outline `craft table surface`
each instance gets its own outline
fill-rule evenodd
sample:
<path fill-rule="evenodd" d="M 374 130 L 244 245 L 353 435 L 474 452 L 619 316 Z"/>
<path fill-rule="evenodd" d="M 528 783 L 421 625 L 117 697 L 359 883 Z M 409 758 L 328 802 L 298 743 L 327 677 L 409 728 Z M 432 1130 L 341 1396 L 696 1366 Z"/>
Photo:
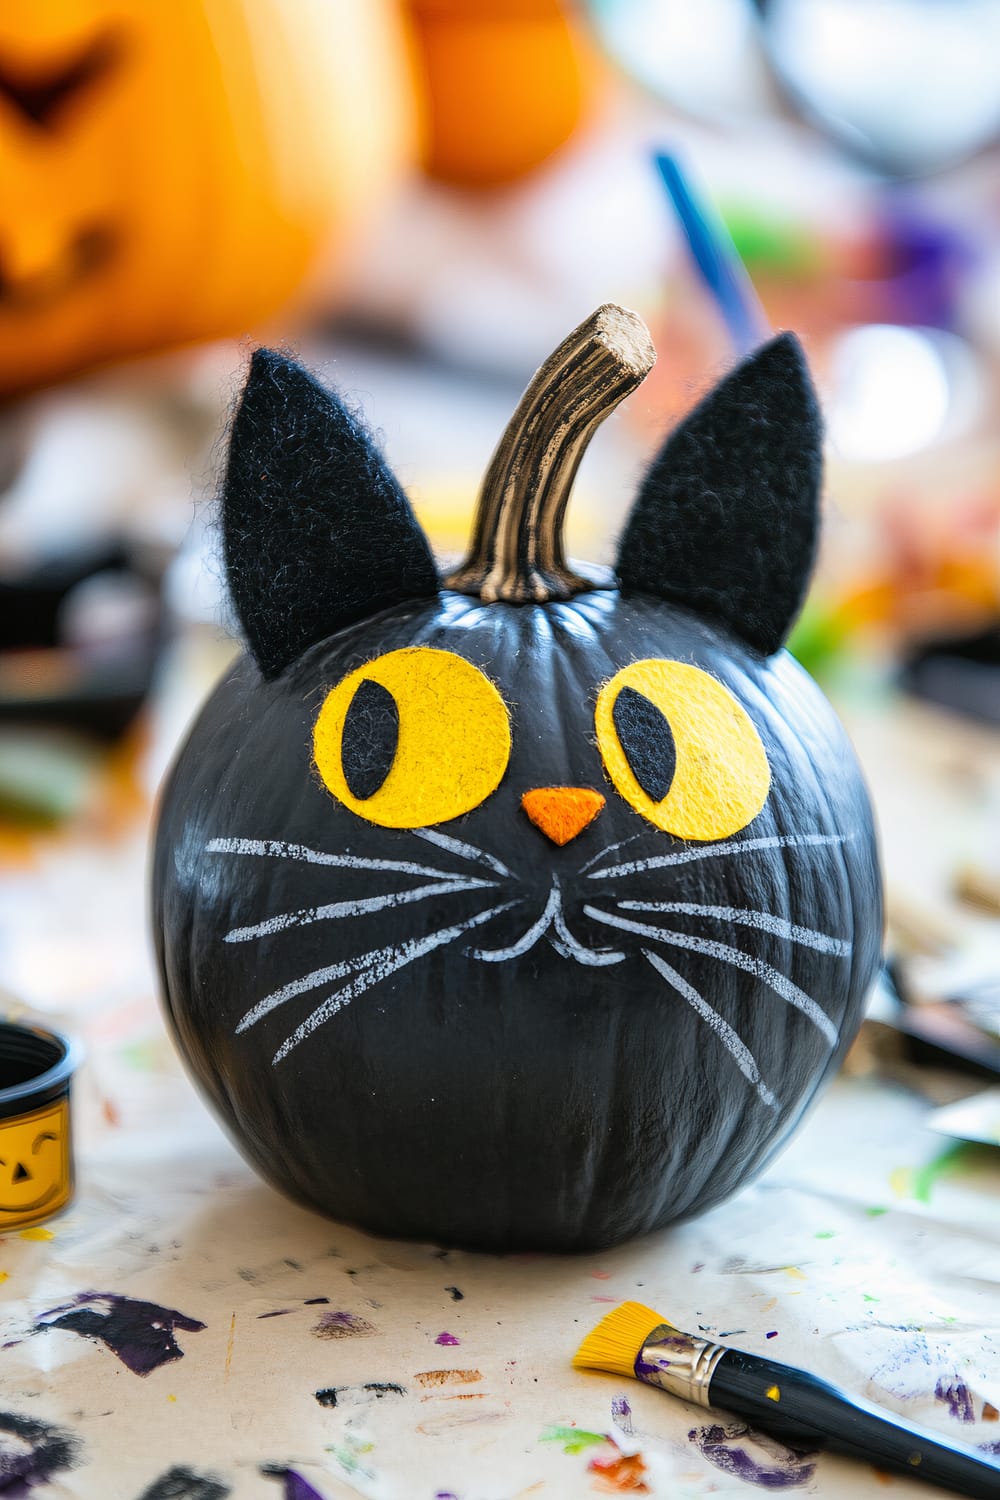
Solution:
<path fill-rule="evenodd" d="M 605 1253 L 569 1258 L 482 1255 L 374 1239 L 298 1208 L 255 1178 L 228 1143 L 180 1070 L 156 1008 L 144 923 L 145 830 L 139 826 L 113 837 L 59 844 L 0 876 L 0 982 L 83 1035 L 90 1055 L 78 1088 L 79 1191 L 72 1209 L 42 1227 L 0 1239 L 0 1478 L 33 1471 L 28 1449 L 66 1433 L 72 1461 L 21 1494 L 101 1500 L 311 1500 L 506 1500 L 625 1493 L 681 1499 L 791 1489 L 826 1500 L 871 1495 L 913 1500 L 939 1491 L 826 1455 L 799 1456 L 732 1420 L 613 1376 L 573 1371 L 570 1360 L 583 1335 L 619 1300 L 640 1299 L 686 1328 L 809 1370 L 944 1434 L 1000 1455 L 1000 1173 L 990 1147 L 955 1147 L 926 1128 L 927 1099 L 871 1077 L 841 1077 L 763 1178 L 703 1218 Z M 923 719 L 911 758 L 912 722 L 879 719 L 854 726 L 885 822 L 887 864 L 933 888 L 939 870 L 918 870 L 916 808 L 928 814 L 939 765 Z M 202 687 L 183 667 L 188 699 Z M 947 813 L 958 830 L 963 810 L 952 801 Z"/>
<path fill-rule="evenodd" d="M 487 1500 L 629 1492 L 663 1497 L 748 1496 L 754 1488 L 796 1488 L 828 1500 L 885 1492 L 906 1500 L 937 1491 L 828 1456 L 798 1456 L 728 1419 L 613 1376 L 572 1371 L 570 1357 L 584 1333 L 620 1299 L 639 1298 L 689 1328 L 809 1369 L 956 1438 L 1000 1448 L 1000 1318 L 996 1292 L 998 1212 L 995 1169 L 975 1159 L 960 1172 L 926 1170 L 942 1146 L 921 1129 L 922 1102 L 881 1085 L 846 1079 L 835 1087 L 784 1156 L 761 1181 L 703 1219 L 605 1253 L 569 1258 L 517 1255 L 501 1258 L 373 1239 L 291 1205 L 247 1170 L 164 1055 L 162 1072 L 137 1058 L 132 1088 L 120 1094 L 130 1126 L 95 1128 L 84 1138 L 77 1205 L 47 1226 L 2 1241 L 4 1407 L 74 1434 L 77 1466 L 58 1473 L 38 1495 L 199 1500 L 259 1496 Z M 102 1294 L 89 1335 L 69 1326 L 84 1294 Z M 168 1486 L 164 1475 L 188 1470 L 188 1483 Z M 100 1321 L 118 1309 L 117 1333 Z"/>

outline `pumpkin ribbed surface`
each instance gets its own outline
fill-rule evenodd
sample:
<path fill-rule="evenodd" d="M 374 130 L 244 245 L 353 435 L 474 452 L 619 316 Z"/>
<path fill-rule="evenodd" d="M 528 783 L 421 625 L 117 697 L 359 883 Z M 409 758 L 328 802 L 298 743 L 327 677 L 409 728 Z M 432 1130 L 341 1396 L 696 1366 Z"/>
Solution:
<path fill-rule="evenodd" d="M 245 659 L 206 704 L 165 788 L 154 859 L 154 921 L 168 1013 L 182 1054 L 237 1141 L 275 1186 L 331 1215 L 382 1233 L 495 1249 L 600 1247 L 702 1210 L 735 1190 L 770 1158 L 852 1040 L 877 963 L 882 929 L 878 864 L 868 799 L 845 735 L 819 690 L 786 653 L 766 659 L 682 609 L 608 589 L 538 606 L 486 605 L 457 594 L 388 610 L 317 645 L 270 683 Z M 332 796 L 313 761 L 314 726 L 326 697 L 352 673 L 391 652 L 419 647 L 451 653 L 479 669 L 500 694 L 509 716 L 509 760 L 498 786 L 465 815 L 416 829 L 381 826 Z M 680 838 L 645 817 L 611 784 L 594 727 L 598 694 L 625 666 L 656 659 L 701 669 L 731 697 L 765 754 L 771 780 L 758 813 L 729 837 Z M 562 847 L 531 824 L 520 805 L 526 791 L 587 788 L 607 801 Z M 695 730 L 676 735 L 679 756 Z"/>

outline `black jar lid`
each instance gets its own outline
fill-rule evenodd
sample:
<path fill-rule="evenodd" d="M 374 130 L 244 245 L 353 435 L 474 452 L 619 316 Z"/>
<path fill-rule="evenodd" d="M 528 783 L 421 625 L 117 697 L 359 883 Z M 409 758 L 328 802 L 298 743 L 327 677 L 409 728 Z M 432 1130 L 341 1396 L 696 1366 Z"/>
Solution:
<path fill-rule="evenodd" d="M 0 1119 L 23 1114 L 68 1094 L 71 1078 L 81 1059 L 81 1049 L 73 1039 L 32 1023 L 1 1020 L 0 1025 Z"/>

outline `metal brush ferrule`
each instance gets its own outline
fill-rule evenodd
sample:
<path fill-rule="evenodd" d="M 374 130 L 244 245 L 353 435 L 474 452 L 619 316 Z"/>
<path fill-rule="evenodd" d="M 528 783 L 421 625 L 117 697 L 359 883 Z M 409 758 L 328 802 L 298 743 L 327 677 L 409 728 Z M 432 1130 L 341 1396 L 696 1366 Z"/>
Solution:
<path fill-rule="evenodd" d="M 704 1406 L 709 1406 L 709 1385 L 719 1360 L 727 1351 L 726 1346 L 680 1332 L 664 1323 L 655 1328 L 647 1337 L 635 1362 L 635 1376 L 645 1383 L 652 1384 L 682 1399 Z"/>

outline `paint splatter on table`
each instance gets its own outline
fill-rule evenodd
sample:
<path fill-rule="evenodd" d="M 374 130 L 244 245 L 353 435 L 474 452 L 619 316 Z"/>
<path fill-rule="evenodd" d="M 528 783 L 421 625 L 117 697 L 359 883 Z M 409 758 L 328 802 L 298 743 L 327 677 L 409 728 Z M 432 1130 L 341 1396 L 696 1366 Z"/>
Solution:
<path fill-rule="evenodd" d="M 208 1500 L 273 1495 L 276 1500 L 513 1500 L 517 1496 L 650 1495 L 680 1499 L 788 1489 L 833 1500 L 889 1489 L 902 1500 L 928 1495 L 922 1487 L 822 1455 L 796 1453 L 728 1416 L 690 1408 L 632 1382 L 570 1369 L 572 1351 L 612 1300 L 641 1299 L 684 1326 L 800 1365 L 984 1450 L 995 1446 L 1000 1395 L 1000 1298 L 997 1294 L 1000 1195 L 995 1164 L 962 1156 L 936 1174 L 930 1194 L 911 1190 L 940 1146 L 921 1128 L 921 1103 L 885 1086 L 845 1080 L 836 1085 L 792 1147 L 759 1183 L 701 1220 L 594 1257 L 488 1256 L 373 1239 L 291 1205 L 258 1181 L 230 1149 L 165 1051 L 153 1048 L 126 1086 L 120 1036 L 84 1085 L 81 1187 L 73 1209 L 49 1223 L 50 1238 L 14 1234 L 0 1241 L 3 1398 L 0 1404 L 0 1478 L 23 1481 L 37 1500 L 112 1494 L 126 1500 Z M 130 1128 L 110 1123 L 99 1099 L 110 1083 Z"/>

